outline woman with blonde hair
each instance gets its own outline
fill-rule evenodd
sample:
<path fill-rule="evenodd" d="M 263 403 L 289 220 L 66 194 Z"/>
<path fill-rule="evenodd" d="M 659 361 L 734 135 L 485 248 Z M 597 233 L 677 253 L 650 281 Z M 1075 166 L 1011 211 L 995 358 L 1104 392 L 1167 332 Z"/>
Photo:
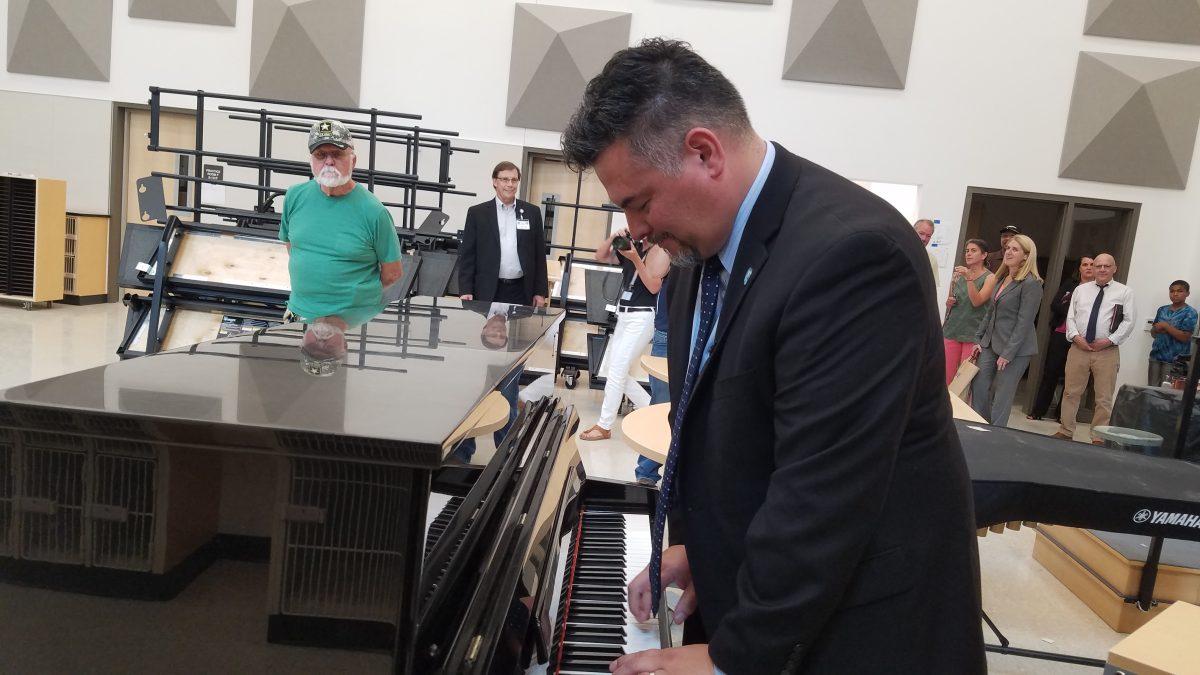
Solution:
<path fill-rule="evenodd" d="M 972 383 L 972 408 L 996 426 L 1006 426 L 1018 385 L 1032 357 L 1038 353 L 1035 332 L 1035 319 L 1042 300 L 1042 279 L 1038 273 L 1036 245 L 1028 236 L 1018 234 L 1013 236 L 1004 246 L 1002 264 L 997 273 L 997 283 L 986 314 L 976 334 L 977 342 L 972 352 L 978 359 L 979 372 Z"/>

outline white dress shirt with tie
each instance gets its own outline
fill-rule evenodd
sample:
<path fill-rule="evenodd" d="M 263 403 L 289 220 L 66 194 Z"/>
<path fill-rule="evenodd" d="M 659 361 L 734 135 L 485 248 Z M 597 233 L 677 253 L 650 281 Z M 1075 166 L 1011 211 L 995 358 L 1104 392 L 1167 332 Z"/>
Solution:
<path fill-rule="evenodd" d="M 1135 311 L 1132 291 L 1126 286 L 1114 280 L 1106 285 L 1095 328 L 1095 340 L 1107 338 L 1115 345 L 1119 346 L 1133 334 L 1135 322 Z M 1067 326 L 1066 339 L 1072 342 L 1077 335 L 1086 336 L 1093 306 L 1100 289 L 1095 281 L 1080 284 L 1074 292 L 1071 302 L 1071 309 L 1067 317 Z M 1121 324 L 1112 331 L 1112 319 L 1117 305 L 1123 306 L 1123 318 Z"/>
<path fill-rule="evenodd" d="M 496 200 L 497 218 L 500 248 L 499 278 L 505 280 L 519 279 L 524 275 L 519 259 L 517 247 L 517 224 L 516 201 L 506 206 L 497 196 Z"/>

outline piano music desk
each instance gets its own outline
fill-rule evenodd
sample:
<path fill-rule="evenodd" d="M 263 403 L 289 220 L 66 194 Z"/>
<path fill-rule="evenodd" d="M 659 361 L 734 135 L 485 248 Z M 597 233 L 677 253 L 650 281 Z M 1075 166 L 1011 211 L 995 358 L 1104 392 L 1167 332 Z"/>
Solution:
<path fill-rule="evenodd" d="M 644 407 L 626 415 L 621 425 L 621 430 L 628 444 L 642 455 L 661 464 L 665 464 L 670 444 L 671 432 L 667 417 L 671 403 L 661 403 Z"/>

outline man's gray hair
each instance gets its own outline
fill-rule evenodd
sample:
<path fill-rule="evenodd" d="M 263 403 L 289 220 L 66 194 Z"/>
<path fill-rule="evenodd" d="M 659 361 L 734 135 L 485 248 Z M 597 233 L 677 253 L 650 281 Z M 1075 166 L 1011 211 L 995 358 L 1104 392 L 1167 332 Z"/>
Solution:
<path fill-rule="evenodd" d="M 684 138 L 690 129 L 700 127 L 749 135 L 751 129 L 744 103 L 736 88 L 724 75 L 692 50 L 686 42 L 649 37 L 638 45 L 617 52 L 598 75 L 588 83 L 582 101 L 563 134 L 561 142 L 565 161 L 573 170 L 580 171 L 592 167 L 601 153 L 619 139 L 626 139 L 633 154 L 657 169 L 672 176 L 679 173 Z"/>

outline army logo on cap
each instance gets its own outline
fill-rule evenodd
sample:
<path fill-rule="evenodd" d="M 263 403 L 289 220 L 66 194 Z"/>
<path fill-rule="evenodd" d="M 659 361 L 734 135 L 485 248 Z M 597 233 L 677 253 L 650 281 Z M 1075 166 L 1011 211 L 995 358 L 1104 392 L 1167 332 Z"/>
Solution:
<path fill-rule="evenodd" d="M 314 151 L 318 146 L 325 144 L 331 144 L 341 148 L 346 148 L 352 146 L 352 137 L 348 128 L 339 121 L 326 119 L 314 123 L 310 129 L 308 147 L 310 152 Z"/>

